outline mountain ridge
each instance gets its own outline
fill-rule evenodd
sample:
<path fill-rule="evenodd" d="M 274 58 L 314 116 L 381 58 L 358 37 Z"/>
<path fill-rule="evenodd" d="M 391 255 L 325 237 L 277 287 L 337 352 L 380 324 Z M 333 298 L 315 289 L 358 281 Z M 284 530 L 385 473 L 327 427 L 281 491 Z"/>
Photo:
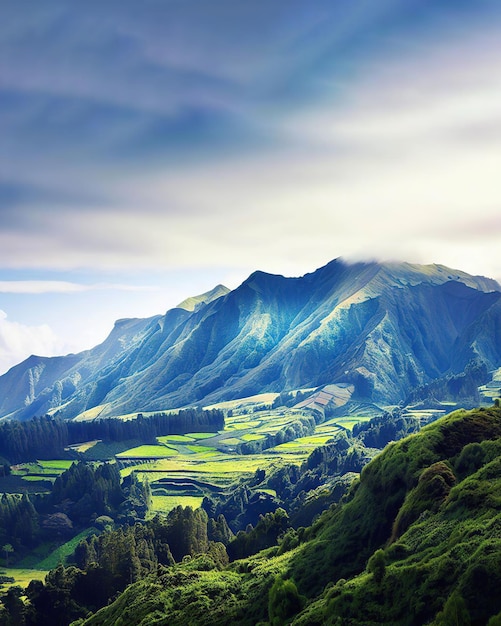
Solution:
<path fill-rule="evenodd" d="M 256 270 L 232 292 L 220 285 L 200 296 L 187 299 L 178 307 L 144 320 L 118 320 L 108 338 L 101 345 L 79 354 L 60 357 L 31 357 L 0 377 L 0 416 L 22 419 L 49 411 L 59 411 L 63 417 L 72 418 L 93 407 L 103 405 L 102 416 L 212 403 L 257 393 L 343 382 L 355 384 L 358 396 L 388 404 L 399 402 L 408 395 L 410 389 L 450 372 L 462 371 L 471 360 L 480 359 L 491 369 L 501 364 L 501 287 L 492 279 L 477 277 L 439 265 L 363 262 L 349 264 L 338 258 L 313 272 L 292 278 Z"/>

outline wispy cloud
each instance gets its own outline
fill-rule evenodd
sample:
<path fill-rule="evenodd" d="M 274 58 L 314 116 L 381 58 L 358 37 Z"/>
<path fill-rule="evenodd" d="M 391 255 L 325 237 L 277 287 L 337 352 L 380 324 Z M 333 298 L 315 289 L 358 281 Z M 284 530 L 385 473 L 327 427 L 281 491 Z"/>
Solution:
<path fill-rule="evenodd" d="M 0 281 L 0 293 L 21 294 L 72 293 L 77 293 L 89 291 L 118 291 L 145 292 L 157 291 L 159 288 L 152 286 L 143 286 L 123 284 L 103 283 L 93 284 L 89 285 L 64 281 L 34 280 L 28 280 L 20 281 L 10 280 L 8 281 Z"/>

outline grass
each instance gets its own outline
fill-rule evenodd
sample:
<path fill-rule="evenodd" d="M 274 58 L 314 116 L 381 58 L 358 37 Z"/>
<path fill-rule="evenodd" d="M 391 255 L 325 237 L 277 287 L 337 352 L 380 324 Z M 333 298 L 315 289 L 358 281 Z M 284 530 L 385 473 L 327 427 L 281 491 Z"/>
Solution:
<path fill-rule="evenodd" d="M 241 443 L 241 439 L 233 437 L 228 437 L 230 438 L 221 439 L 219 443 L 223 445 L 229 445 L 233 446 L 237 445 Z"/>
<path fill-rule="evenodd" d="M 152 514 L 159 513 L 167 513 L 173 509 L 180 505 L 184 507 L 190 506 L 195 509 L 200 507 L 203 499 L 201 496 L 192 496 L 178 495 L 158 496 L 152 495 L 152 507 L 151 512 Z"/>
<path fill-rule="evenodd" d="M 338 425 L 342 427 L 347 429 L 352 430 L 354 425 L 363 422 L 368 422 L 373 417 L 367 416 L 345 416 L 343 417 L 335 418 L 323 424 L 322 426 L 329 425 Z"/>
<path fill-rule="evenodd" d="M 175 456 L 180 453 L 175 449 L 166 445 L 142 445 L 137 447 L 127 450 L 116 455 L 117 458 L 163 458 Z"/>
<path fill-rule="evenodd" d="M 101 442 L 88 442 L 83 444 L 92 454 L 101 449 L 104 455 L 114 455 L 117 460 L 137 459 L 136 463 L 121 470 L 122 478 L 135 471 L 141 481 L 147 476 L 152 485 L 164 488 L 158 481 L 162 478 L 179 478 L 197 480 L 211 484 L 216 487 L 226 487 L 241 476 L 251 475 L 258 469 L 268 470 L 289 463 L 302 464 L 314 447 L 324 444 L 339 431 L 341 427 L 347 428 L 358 422 L 369 418 L 354 416 L 336 418 L 318 426 L 314 435 L 293 441 L 255 455 L 236 455 L 232 449 L 243 442 L 260 441 L 273 434 L 305 415 L 309 415 L 308 411 L 281 407 L 275 410 L 251 403 L 249 398 L 245 404 L 235 401 L 234 415 L 226 417 L 226 425 L 224 431 L 165 435 L 157 438 L 157 444 L 143 445 L 138 441 L 122 442 L 121 446 L 107 447 Z M 28 474 L 27 480 L 35 482 L 39 479 L 32 474 L 54 476 L 71 466 L 71 461 L 54 460 L 41 462 L 24 467 L 23 475 Z M 200 499 L 192 495 L 183 496 L 179 492 L 166 490 L 170 495 L 155 496 L 154 511 L 169 510 L 182 502 L 198 506 Z M 210 445 L 203 445 L 204 440 L 210 440 Z M 57 553 L 52 559 L 59 558 Z M 125 420 L 131 416 L 122 416 Z"/>
<path fill-rule="evenodd" d="M 70 449 L 76 452 L 82 453 L 86 452 L 92 448 L 100 442 L 102 440 L 95 440 L 91 441 L 85 442 L 79 444 L 75 444 L 68 446 Z"/>
<path fill-rule="evenodd" d="M 39 461 L 31 463 L 27 463 L 17 466 L 17 469 L 13 470 L 13 475 L 25 476 L 28 475 L 34 475 L 55 476 L 63 472 L 69 468 L 74 461 L 69 460 L 60 459 L 56 460 Z"/>
<path fill-rule="evenodd" d="M 14 582 L 0 584 L 0 590 L 5 591 L 13 586 L 21 586 L 24 590 L 32 580 L 37 580 L 44 581 L 48 570 L 44 570 L 21 568 L 4 568 L 6 567 L 0 569 L 0 574 L 13 578 L 14 578 Z"/>
<path fill-rule="evenodd" d="M 189 436 L 185 435 L 180 435 L 172 434 L 164 436 L 157 437 L 157 441 L 162 444 L 171 443 L 189 443 L 194 441 L 194 437 Z"/>
<path fill-rule="evenodd" d="M 207 453 L 217 454 L 217 452 L 216 448 L 211 446 L 195 445 L 187 445 L 186 448 L 192 452 L 195 453 L 200 454 L 204 454 L 204 459 L 207 455 Z"/>
<path fill-rule="evenodd" d="M 37 567 L 43 570 L 48 570 L 56 568 L 61 563 L 65 564 L 68 557 L 73 554 L 76 547 L 80 541 L 90 535 L 95 533 L 95 528 L 87 528 L 67 542 L 55 549 L 52 553 L 37 564 Z"/>
<path fill-rule="evenodd" d="M 71 466 L 74 461 L 70 460 L 57 459 L 55 460 L 41 460 L 37 463 L 45 469 L 58 470 L 63 471 L 67 469 Z"/>
<path fill-rule="evenodd" d="M 225 430 L 243 430 L 255 428 L 261 426 L 261 421 L 248 421 L 238 422 L 234 421 L 236 422 L 231 423 L 226 426 Z"/>
<path fill-rule="evenodd" d="M 297 451 L 306 450 L 310 452 L 317 447 L 325 444 L 333 436 L 330 434 L 328 435 L 315 435 L 299 438 L 298 439 L 275 446 L 272 450 L 281 451 Z"/>

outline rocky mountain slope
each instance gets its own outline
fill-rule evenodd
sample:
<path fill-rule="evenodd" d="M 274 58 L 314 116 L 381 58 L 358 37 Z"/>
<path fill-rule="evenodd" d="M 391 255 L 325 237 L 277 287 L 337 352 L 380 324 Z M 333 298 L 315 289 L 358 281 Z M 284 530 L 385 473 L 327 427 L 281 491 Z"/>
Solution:
<path fill-rule="evenodd" d="M 401 402 L 413 388 L 446 375 L 462 372 L 470 362 L 483 362 L 488 370 L 501 365 L 501 287 L 494 281 L 437 265 L 421 266 L 402 263 L 346 263 L 338 259 L 314 272 L 295 279 L 256 271 L 233 292 L 219 286 L 205 297 L 191 299 L 163 315 L 143 320 L 121 320 L 103 344 L 81 354 L 54 358 L 31 357 L 0 377 L 0 415 L 23 419 L 55 409 L 70 419 L 93 408 L 101 417 L 209 403 L 261 393 L 344 382 L 355 385 L 355 396 L 384 404 Z"/>

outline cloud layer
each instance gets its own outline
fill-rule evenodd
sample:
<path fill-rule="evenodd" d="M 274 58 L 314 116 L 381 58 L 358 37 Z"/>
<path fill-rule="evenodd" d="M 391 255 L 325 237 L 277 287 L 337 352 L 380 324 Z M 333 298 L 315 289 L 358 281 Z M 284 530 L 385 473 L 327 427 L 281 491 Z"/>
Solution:
<path fill-rule="evenodd" d="M 248 3 L 227 1 L 184 3 L 130 2 L 76 5 L 53 1 L 31 2 L 29 11 L 7 6 L 2 33 L 0 187 L 0 263 L 3 267 L 112 268 L 195 267 L 199 265 L 253 267 L 257 243 L 262 267 L 287 271 L 325 261 L 337 255 L 401 256 L 415 260 L 453 262 L 463 250 L 471 259 L 480 256 L 478 239 L 465 240 L 472 222 L 488 223 L 499 234 L 498 214 L 501 195 L 497 181 L 501 151 L 500 13 L 494 3 L 459 4 L 393 1 L 346 3 L 326 1 L 307 7 L 302 2 Z M 482 242 L 485 269 L 501 275 L 493 244 Z"/>
<path fill-rule="evenodd" d="M 292 275 L 312 270 L 335 257 L 400 259 L 417 262 L 437 262 L 500 279 L 501 131 L 501 7 L 494 1 L 363 0 L 359 2 L 283 0 L 247 2 L 230 0 L 158 2 L 154 0 L 71 3 L 60 0 L 28 1 L 3 5 L 0 39 L 0 305 L 24 322 L 18 330 L 4 317 L 2 326 L 17 337 L 39 326 L 35 314 L 61 333 L 67 319 L 85 321 L 83 299 L 92 303 L 93 324 L 111 324 L 114 302 L 124 306 L 122 316 L 147 313 L 146 298 L 164 311 L 158 290 L 137 298 L 138 285 L 153 285 L 159 276 L 168 276 L 177 301 L 224 281 L 226 276 L 242 278 L 255 268 Z M 58 296 L 78 302 L 79 312 L 58 299 L 59 318 L 52 309 Z M 44 346 L 55 340 L 43 326 L 38 332 Z M 65 346 L 76 333 L 67 329 Z"/>

